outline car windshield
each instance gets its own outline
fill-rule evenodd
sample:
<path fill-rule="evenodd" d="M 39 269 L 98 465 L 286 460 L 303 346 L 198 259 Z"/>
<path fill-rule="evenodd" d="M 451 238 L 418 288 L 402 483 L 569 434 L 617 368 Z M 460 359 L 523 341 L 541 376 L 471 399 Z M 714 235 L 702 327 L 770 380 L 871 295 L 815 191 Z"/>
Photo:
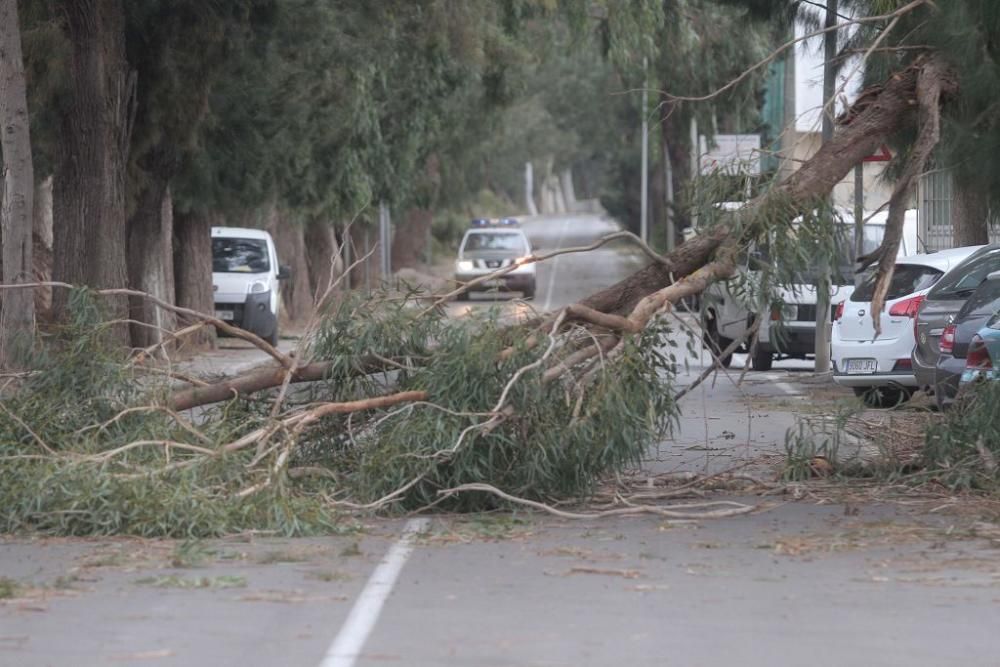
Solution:
<path fill-rule="evenodd" d="M 212 238 L 213 272 L 222 273 L 262 273 L 270 270 L 267 244 L 265 240 L 261 239 L 227 238 Z"/>
<path fill-rule="evenodd" d="M 517 233 L 471 233 L 466 238 L 463 249 L 465 251 L 507 251 L 514 252 L 520 255 L 527 254 L 527 249 L 522 235 Z"/>
<path fill-rule="evenodd" d="M 974 254 L 945 275 L 940 281 L 928 294 L 928 300 L 944 300 L 968 298 L 983 281 L 989 273 L 1000 269 L 1000 248 L 992 248 Z"/>
<path fill-rule="evenodd" d="M 897 264 L 886 296 L 888 300 L 897 299 L 930 287 L 939 279 L 943 272 L 933 267 L 918 265 Z M 849 298 L 851 302 L 870 302 L 874 294 L 875 276 L 873 270 L 865 273 L 861 283 Z"/>

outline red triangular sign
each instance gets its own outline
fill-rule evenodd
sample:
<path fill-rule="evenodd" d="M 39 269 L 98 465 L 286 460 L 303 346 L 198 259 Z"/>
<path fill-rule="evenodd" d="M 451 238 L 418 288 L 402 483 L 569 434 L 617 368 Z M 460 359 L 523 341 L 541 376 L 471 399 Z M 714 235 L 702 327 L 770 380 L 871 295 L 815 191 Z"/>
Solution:
<path fill-rule="evenodd" d="M 892 156 L 887 145 L 883 143 L 877 151 L 863 160 L 865 162 L 886 162 L 891 160 Z"/>

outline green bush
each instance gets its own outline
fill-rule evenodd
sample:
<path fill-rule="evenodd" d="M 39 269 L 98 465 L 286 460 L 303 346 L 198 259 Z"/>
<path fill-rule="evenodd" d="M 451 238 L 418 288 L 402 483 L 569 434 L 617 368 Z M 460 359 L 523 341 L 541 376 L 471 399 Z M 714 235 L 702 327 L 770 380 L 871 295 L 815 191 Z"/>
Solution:
<path fill-rule="evenodd" d="M 1000 382 L 984 382 L 969 386 L 963 393 L 942 422 L 931 427 L 927 432 L 924 455 L 928 464 L 943 482 L 954 488 L 979 488 L 996 489 L 1000 484 L 1000 419 Z"/>

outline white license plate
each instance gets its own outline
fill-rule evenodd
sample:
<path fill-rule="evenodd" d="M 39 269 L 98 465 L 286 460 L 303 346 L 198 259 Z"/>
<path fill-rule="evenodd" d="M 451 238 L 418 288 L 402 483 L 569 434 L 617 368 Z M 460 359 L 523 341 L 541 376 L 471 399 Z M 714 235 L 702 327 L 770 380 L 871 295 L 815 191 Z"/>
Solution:
<path fill-rule="evenodd" d="M 221 320 L 230 321 L 234 320 L 234 311 L 230 310 L 215 310 L 216 318 Z"/>
<path fill-rule="evenodd" d="M 875 359 L 846 359 L 844 363 L 844 369 L 847 374 L 855 375 L 856 374 L 874 374 L 877 370 L 877 363 Z"/>

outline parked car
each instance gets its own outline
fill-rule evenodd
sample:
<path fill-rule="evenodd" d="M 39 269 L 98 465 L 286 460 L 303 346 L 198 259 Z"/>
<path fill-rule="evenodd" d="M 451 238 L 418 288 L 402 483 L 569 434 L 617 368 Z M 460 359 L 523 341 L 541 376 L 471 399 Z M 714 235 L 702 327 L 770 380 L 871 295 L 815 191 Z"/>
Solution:
<path fill-rule="evenodd" d="M 818 276 L 807 273 L 799 276 L 797 283 L 779 290 L 780 304 L 772 310 L 758 329 L 756 345 L 752 346 L 751 368 L 758 371 L 770 370 L 775 359 L 786 357 L 805 358 L 814 354 L 816 333 Z M 740 289 L 732 289 L 740 280 L 713 284 L 703 295 L 703 317 L 704 345 L 717 353 L 728 347 L 732 340 L 745 337 L 747 330 L 753 326 L 758 315 L 748 307 Z M 853 212 L 842 208 L 838 213 L 840 220 L 838 227 L 843 253 L 832 268 L 830 293 L 831 319 L 836 313 L 835 304 L 844 302 L 853 292 L 854 236 Z M 870 252 L 879 246 L 884 236 L 887 215 L 874 215 L 865 224 L 863 230 L 863 252 Z M 916 211 L 907 211 L 899 254 L 916 253 L 918 248 Z M 740 202 L 724 202 L 716 205 L 722 211 L 739 211 L 744 204 Z M 756 269 L 752 260 L 741 270 L 752 274 Z M 757 252 L 758 260 L 768 261 L 765 253 Z M 731 355 L 721 360 L 727 367 L 731 360 Z"/>
<path fill-rule="evenodd" d="M 870 308 L 875 286 L 875 276 L 873 272 L 867 274 L 848 299 L 839 304 L 834 317 L 832 336 L 833 379 L 837 384 L 849 387 L 870 406 L 879 407 L 894 405 L 908 399 L 918 384 L 913 372 L 911 355 L 915 342 L 914 321 L 921 303 L 930 290 L 948 271 L 970 256 L 978 247 L 966 247 L 899 258 L 886 297 L 885 310 L 880 319 L 882 332 L 877 338 Z"/>
<path fill-rule="evenodd" d="M 945 327 L 940 340 L 940 352 L 937 363 L 936 376 L 937 387 L 941 390 L 940 406 L 945 406 L 956 396 L 960 387 L 960 382 L 967 369 L 967 357 L 975 338 L 988 322 L 993 321 L 1000 308 L 1000 269 L 989 274 L 968 299 L 956 315 L 953 322 Z M 980 346 L 976 344 L 977 362 L 982 362 Z"/>
<path fill-rule="evenodd" d="M 279 281 L 286 279 L 290 274 L 288 267 L 279 265 L 274 243 L 269 233 L 263 230 L 231 227 L 213 227 L 211 231 L 212 241 L 212 277 L 216 317 L 255 334 L 276 346 L 278 339 L 278 316 L 281 300 Z"/>
<path fill-rule="evenodd" d="M 927 294 L 919 309 L 915 323 L 916 342 L 911 357 L 913 369 L 918 386 L 933 392 L 938 403 L 941 408 L 954 398 L 964 365 L 948 370 L 939 368 L 938 362 L 941 352 L 942 337 L 947 327 L 952 324 L 965 303 L 989 274 L 1000 269 L 1000 243 L 980 247 L 964 261 L 941 278 Z"/>
<path fill-rule="evenodd" d="M 531 243 L 512 217 L 498 220 L 478 219 L 472 221 L 462 240 L 455 264 L 455 280 L 461 284 L 515 264 L 532 254 Z M 478 290 L 504 289 L 521 292 L 526 300 L 533 298 L 536 291 L 536 267 L 533 263 L 518 266 L 508 273 L 496 279 L 477 286 Z M 459 300 L 469 300 L 471 289 L 457 296 Z"/>
<path fill-rule="evenodd" d="M 993 381 L 1000 380 L 1000 316 L 995 316 L 988 321 L 986 326 L 979 330 L 973 337 L 966 354 L 965 367 L 960 382 L 960 389 L 964 386 L 980 381 Z"/>

